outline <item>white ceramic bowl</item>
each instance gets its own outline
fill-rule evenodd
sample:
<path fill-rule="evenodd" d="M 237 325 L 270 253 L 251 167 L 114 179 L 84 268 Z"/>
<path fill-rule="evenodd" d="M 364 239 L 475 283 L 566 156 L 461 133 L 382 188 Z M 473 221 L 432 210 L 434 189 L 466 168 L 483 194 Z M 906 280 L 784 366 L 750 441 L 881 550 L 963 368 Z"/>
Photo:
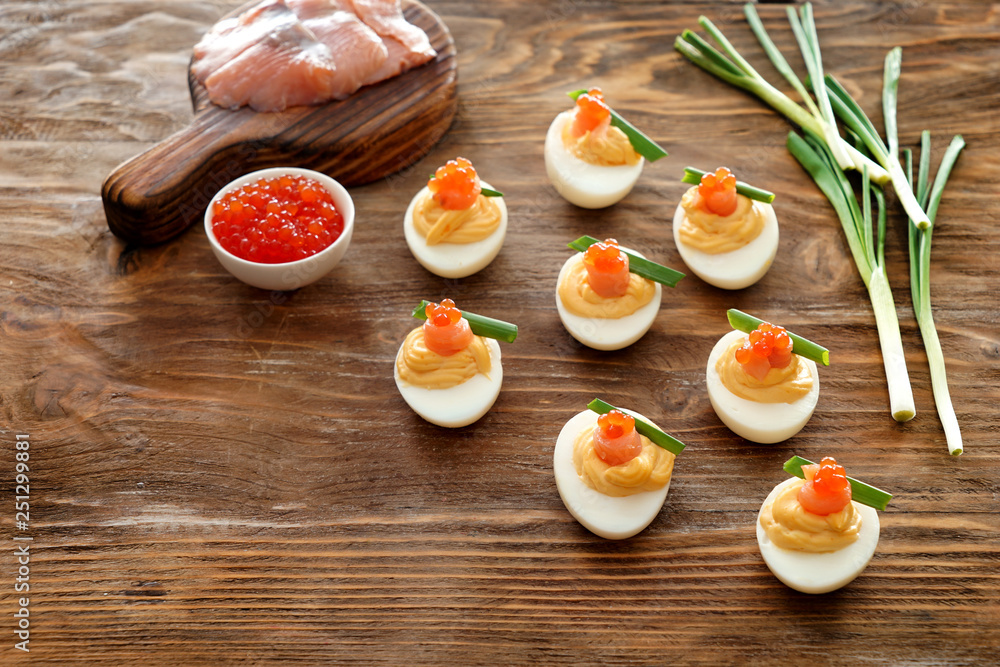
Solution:
<path fill-rule="evenodd" d="M 335 180 L 324 174 L 304 168 L 281 167 L 255 171 L 232 181 L 217 193 L 207 207 L 204 220 L 206 233 L 216 258 L 233 276 L 250 285 L 263 289 L 275 291 L 295 290 L 317 281 L 329 273 L 341 260 L 350 244 L 354 225 L 355 211 L 353 201 L 346 189 Z M 278 177 L 283 175 L 303 176 L 317 181 L 327 189 L 333 198 L 335 206 L 342 216 L 344 225 L 342 233 L 331 245 L 312 256 L 286 263 L 272 264 L 252 262 L 235 256 L 221 246 L 212 229 L 211 214 L 214 203 L 227 193 L 261 179 Z"/>

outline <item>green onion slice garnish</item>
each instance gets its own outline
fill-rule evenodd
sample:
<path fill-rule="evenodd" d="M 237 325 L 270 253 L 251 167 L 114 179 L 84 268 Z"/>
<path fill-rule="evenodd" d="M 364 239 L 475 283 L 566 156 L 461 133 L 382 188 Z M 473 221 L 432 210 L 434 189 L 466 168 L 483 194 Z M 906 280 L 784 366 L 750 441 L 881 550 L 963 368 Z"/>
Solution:
<path fill-rule="evenodd" d="M 673 288 L 686 274 L 645 259 L 627 251 L 621 251 L 629 257 L 629 271 L 639 276 Z M 568 244 L 568 247 L 579 252 L 585 252 L 587 248 L 600 241 L 592 236 L 585 235 Z"/>
<path fill-rule="evenodd" d="M 889 493 L 852 478 L 848 477 L 852 493 L 852 500 L 879 510 L 884 511 L 893 496 Z M 784 471 L 796 477 L 805 478 L 802 468 L 803 465 L 814 465 L 813 462 L 798 456 L 793 456 L 783 466 Z"/>
<path fill-rule="evenodd" d="M 460 311 L 462 315 L 469 323 L 471 329 L 474 334 L 510 343 L 514 341 L 518 334 L 518 327 L 514 324 L 464 311 Z M 427 319 L 425 309 L 431 302 L 423 299 L 413 311 L 413 317 L 423 320 Z"/>
<path fill-rule="evenodd" d="M 481 186 L 481 194 L 486 197 L 504 197 L 503 193 L 493 189 L 484 187 Z M 437 177 L 435 174 L 431 174 L 428 180 L 433 180 Z"/>
<path fill-rule="evenodd" d="M 611 116 L 611 124 L 621 130 L 626 135 L 634 149 L 651 163 L 669 154 L 664 149 L 609 107 Z M 584 89 L 567 93 L 575 102 L 578 97 L 588 91 Z"/>
<path fill-rule="evenodd" d="M 737 192 L 753 200 L 765 203 L 771 203 L 775 197 L 774 193 L 753 186 L 741 181 L 737 181 L 736 186 Z M 692 167 L 685 167 L 684 171 L 684 175 L 681 180 L 683 183 L 698 185 L 706 172 L 697 169 Z"/>
<path fill-rule="evenodd" d="M 686 448 L 683 443 L 662 431 L 650 423 L 627 411 L 595 398 L 587 405 L 588 409 L 599 414 L 605 414 L 613 410 L 617 410 L 630 414 L 635 420 L 636 431 L 647 438 L 656 445 L 678 456 Z"/>
<path fill-rule="evenodd" d="M 828 349 L 786 330 L 793 343 L 793 353 L 826 366 L 830 365 Z M 730 325 L 735 329 L 748 334 L 757 328 L 764 321 L 736 309 L 728 309 L 727 314 Z"/>

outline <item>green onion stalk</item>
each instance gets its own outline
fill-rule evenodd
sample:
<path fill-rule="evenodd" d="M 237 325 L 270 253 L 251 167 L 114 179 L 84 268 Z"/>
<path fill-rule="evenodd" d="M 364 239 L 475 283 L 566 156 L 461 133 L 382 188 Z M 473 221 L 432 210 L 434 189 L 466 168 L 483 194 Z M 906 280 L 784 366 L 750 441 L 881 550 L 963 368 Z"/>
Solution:
<path fill-rule="evenodd" d="M 860 481 L 851 477 L 847 477 L 851 488 L 853 501 L 884 511 L 887 507 L 893 496 L 888 492 Z M 783 469 L 789 474 L 804 479 L 805 474 L 801 466 L 808 465 L 816 465 L 811 461 L 795 455 L 785 462 Z"/>
<path fill-rule="evenodd" d="M 771 62 L 803 100 L 804 108 L 766 81 L 739 53 L 720 30 L 705 16 L 699 17 L 699 23 L 721 48 L 725 55 L 692 31 L 687 30 L 675 39 L 675 48 L 695 64 L 723 81 L 752 93 L 810 134 L 822 138 L 840 170 L 867 171 L 871 180 L 881 185 L 891 181 L 898 198 L 907 214 L 919 227 L 924 228 L 929 224 L 927 216 L 910 187 L 898 159 L 898 153 L 876 142 L 867 145 L 875 161 L 841 137 L 837 128 L 837 117 L 853 130 L 853 124 L 871 125 L 858 106 L 847 101 L 850 97 L 843 89 L 837 90 L 830 86 L 832 78 L 824 72 L 811 3 L 805 3 L 799 16 L 791 6 L 787 9 L 789 21 L 808 71 L 812 97 L 768 35 L 753 5 L 745 5 L 744 10 L 748 23 Z M 860 113 L 863 122 L 852 111 Z"/>
<path fill-rule="evenodd" d="M 851 183 L 840 169 L 830 149 L 821 138 L 807 131 L 804 138 L 793 132 L 789 133 L 787 145 L 789 151 L 810 175 L 833 206 L 842 225 L 851 252 L 861 277 L 868 290 L 877 326 L 890 399 L 890 411 L 895 420 L 902 422 L 914 418 L 915 405 L 909 380 L 895 306 L 885 270 L 884 249 L 886 222 L 886 209 L 884 195 L 881 189 L 870 182 L 866 168 L 862 173 L 862 206 L 859 205 Z M 872 196 L 878 204 L 877 233 L 873 233 Z"/>
<path fill-rule="evenodd" d="M 759 201 L 765 203 L 772 203 L 775 198 L 775 194 L 769 191 L 753 186 L 742 181 L 736 181 L 736 188 L 737 193 L 755 201 Z M 701 183 L 701 178 L 708 173 L 693 167 L 685 167 L 681 182 L 688 184 L 697 185 Z"/>
<path fill-rule="evenodd" d="M 924 230 L 911 221 L 909 227 L 909 245 L 911 288 L 914 311 L 928 359 L 934 400 L 945 435 L 947 446 L 951 455 L 955 456 L 963 454 L 963 440 L 949 392 L 943 353 L 932 313 L 930 298 L 930 259 L 931 241 L 937 209 L 951 171 L 965 145 L 964 139 L 958 134 L 954 137 L 943 157 L 932 187 L 928 187 L 929 181 L 931 145 L 930 134 L 926 129 L 922 134 L 918 180 L 915 186 L 916 197 L 926 209 L 930 223 Z M 908 171 L 912 172 L 911 154 L 906 151 Z"/>

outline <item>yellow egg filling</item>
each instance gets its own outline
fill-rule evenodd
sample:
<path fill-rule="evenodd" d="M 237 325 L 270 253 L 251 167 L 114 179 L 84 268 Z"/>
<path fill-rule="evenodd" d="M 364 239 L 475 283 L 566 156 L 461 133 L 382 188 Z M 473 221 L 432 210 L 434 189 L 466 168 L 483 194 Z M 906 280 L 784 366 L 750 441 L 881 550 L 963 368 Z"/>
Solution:
<path fill-rule="evenodd" d="M 573 115 L 569 115 L 561 133 L 563 144 L 567 151 L 579 159 L 593 165 L 606 166 L 634 165 L 639 162 L 640 156 L 635 150 L 625 134 L 619 128 L 610 126 L 587 132 L 577 138 L 572 136 Z"/>
<path fill-rule="evenodd" d="M 409 333 L 404 341 L 401 353 L 397 356 L 396 365 L 399 378 L 409 384 L 430 389 L 444 389 L 459 385 L 480 373 L 488 376 L 492 366 L 489 350 L 483 338 L 475 336 L 467 348 L 453 355 L 442 356 L 428 349 L 425 344 L 422 327 L 418 327 Z"/>
<path fill-rule="evenodd" d="M 738 205 L 735 211 L 729 216 L 720 216 L 702 209 L 697 186 L 689 189 L 682 197 L 681 206 L 686 213 L 678 231 L 680 239 L 685 245 L 708 254 L 719 254 L 735 251 L 747 245 L 759 236 L 764 229 L 766 217 L 761 205 L 742 195 L 737 196 Z"/>
<path fill-rule="evenodd" d="M 642 450 L 640 454 L 627 463 L 615 466 L 608 466 L 597 454 L 593 444 L 593 432 L 596 424 L 580 431 L 575 438 L 573 448 L 573 462 L 580 479 L 588 486 L 605 495 L 619 497 L 661 489 L 670 481 L 675 456 L 670 452 L 652 443 L 648 438 L 640 435 Z"/>
<path fill-rule="evenodd" d="M 462 244 L 475 242 L 487 238 L 499 227 L 501 220 L 501 212 L 497 203 L 491 198 L 480 195 L 469 209 L 451 210 L 442 208 L 428 190 L 421 195 L 413 211 L 413 224 L 418 233 L 425 238 L 428 245 L 435 245 L 441 243 L 453 243 Z"/>
<path fill-rule="evenodd" d="M 816 553 L 837 551 L 853 543 L 858 539 L 862 524 L 861 514 L 856 510 L 853 502 L 847 504 L 842 511 L 825 516 L 817 515 L 805 510 L 797 500 L 797 493 L 806 480 L 795 480 L 780 491 L 772 503 L 765 505 L 760 512 L 760 524 L 773 544 L 784 549 Z"/>
<path fill-rule="evenodd" d="M 743 367 L 735 358 L 735 351 L 742 345 L 742 339 L 738 339 L 717 359 L 715 368 L 723 385 L 732 393 L 744 399 L 760 403 L 793 403 L 809 394 L 813 385 L 813 378 L 808 365 L 797 354 L 792 354 L 789 363 L 783 368 L 771 368 L 763 380 L 759 380 L 745 371 Z"/>
<path fill-rule="evenodd" d="M 603 297 L 594 292 L 587 279 L 587 272 L 581 255 L 565 272 L 557 287 L 559 297 L 566 309 L 572 313 L 581 317 L 608 319 L 618 319 L 632 314 L 650 302 L 655 294 L 655 283 L 630 272 L 627 292 L 619 297 Z"/>

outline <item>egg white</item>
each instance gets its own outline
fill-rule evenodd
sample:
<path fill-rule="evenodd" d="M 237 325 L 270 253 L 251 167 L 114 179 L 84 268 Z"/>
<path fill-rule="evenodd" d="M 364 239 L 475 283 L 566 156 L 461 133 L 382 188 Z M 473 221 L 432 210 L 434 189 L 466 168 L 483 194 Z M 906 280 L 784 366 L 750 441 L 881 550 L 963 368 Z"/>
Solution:
<path fill-rule="evenodd" d="M 605 495 L 586 485 L 576 471 L 573 461 L 573 447 L 576 436 L 584 429 L 596 423 L 599 415 L 587 409 L 571 418 L 562 428 L 556 442 L 553 461 L 554 474 L 559 494 L 567 509 L 576 520 L 596 535 L 609 539 L 625 539 L 638 533 L 650 524 L 664 504 L 669 488 L 669 482 L 660 490 L 643 492 L 629 496 L 617 497 Z M 636 418 L 645 419 L 642 415 L 629 411 Z"/>
<path fill-rule="evenodd" d="M 854 502 L 854 508 L 861 514 L 862 526 L 856 541 L 840 550 L 826 553 L 810 553 L 780 548 L 770 541 L 758 518 L 756 528 L 757 540 L 763 559 L 773 574 L 786 585 L 804 593 L 819 594 L 836 590 L 848 584 L 862 572 L 873 557 L 879 538 L 880 526 L 878 513 L 874 508 Z M 776 486 L 767 497 L 762 507 L 772 502 L 785 487 L 795 482 L 798 478 L 791 478 Z"/>
<path fill-rule="evenodd" d="M 557 282 L 556 297 L 557 311 L 564 326 L 574 339 L 591 348 L 601 350 L 617 350 L 632 344 L 641 338 L 651 327 L 659 311 L 662 298 L 662 286 L 658 283 L 654 283 L 654 295 L 650 302 L 631 314 L 621 318 L 597 318 L 583 317 L 570 312 L 564 305 L 558 292 L 558 285 L 562 282 L 564 275 L 570 271 L 574 264 L 583 261 L 583 253 L 578 253 L 568 258 L 561 269 Z M 640 253 L 630 249 L 629 252 L 641 257 Z"/>
<path fill-rule="evenodd" d="M 419 415 L 429 422 L 443 427 L 456 428 L 468 425 L 478 420 L 491 408 L 499 394 L 503 376 L 499 343 L 495 339 L 485 338 L 485 342 L 490 353 L 491 369 L 488 376 L 478 373 L 468 380 L 456 386 L 443 389 L 432 389 L 411 385 L 400 378 L 397 367 L 394 363 L 394 376 L 397 387 L 406 403 Z M 397 362 L 404 348 L 401 344 L 396 358 Z"/>
<path fill-rule="evenodd" d="M 754 201 L 754 206 L 759 206 L 763 210 L 765 223 L 761 233 L 747 245 L 734 251 L 717 254 L 709 254 L 683 243 L 680 237 L 680 228 L 686 216 L 684 208 L 678 204 L 673 220 L 673 236 L 680 255 L 690 270 L 706 282 L 720 288 L 732 290 L 743 289 L 755 283 L 765 275 L 772 264 L 778 248 L 779 230 L 777 219 L 772 205 Z"/>
<path fill-rule="evenodd" d="M 572 120 L 574 114 L 572 110 L 558 114 L 550 126 L 545 139 L 544 154 L 547 175 L 558 193 L 571 203 L 583 208 L 595 209 L 608 207 L 623 199 L 633 188 L 642 170 L 645 159 L 641 157 L 635 165 L 604 166 L 591 164 L 579 159 L 566 149 L 562 139 L 563 126 Z"/>
<path fill-rule="evenodd" d="M 793 403 L 760 403 L 742 398 L 730 392 L 723 383 L 715 367 L 717 361 L 733 342 L 747 335 L 743 332 L 732 331 L 721 338 L 710 353 L 706 374 L 706 383 L 712 405 L 720 419 L 736 434 L 753 442 L 769 444 L 786 440 L 800 431 L 811 417 L 818 401 L 819 389 L 819 378 L 815 362 L 801 357 L 799 363 L 805 363 L 809 369 L 813 382 L 810 392 Z"/>
<path fill-rule="evenodd" d="M 412 198 L 404 218 L 404 235 L 408 246 L 415 259 L 427 270 L 443 278 L 463 278 L 478 272 L 491 263 L 499 253 L 504 243 L 508 220 L 508 211 L 503 197 L 493 198 L 499 208 L 501 217 L 499 225 L 496 230 L 485 239 L 469 243 L 443 243 L 428 245 L 425 238 L 417 230 L 413 221 L 413 212 L 417 202 L 429 189 L 425 186 Z M 485 181 L 481 186 L 492 189 Z"/>

